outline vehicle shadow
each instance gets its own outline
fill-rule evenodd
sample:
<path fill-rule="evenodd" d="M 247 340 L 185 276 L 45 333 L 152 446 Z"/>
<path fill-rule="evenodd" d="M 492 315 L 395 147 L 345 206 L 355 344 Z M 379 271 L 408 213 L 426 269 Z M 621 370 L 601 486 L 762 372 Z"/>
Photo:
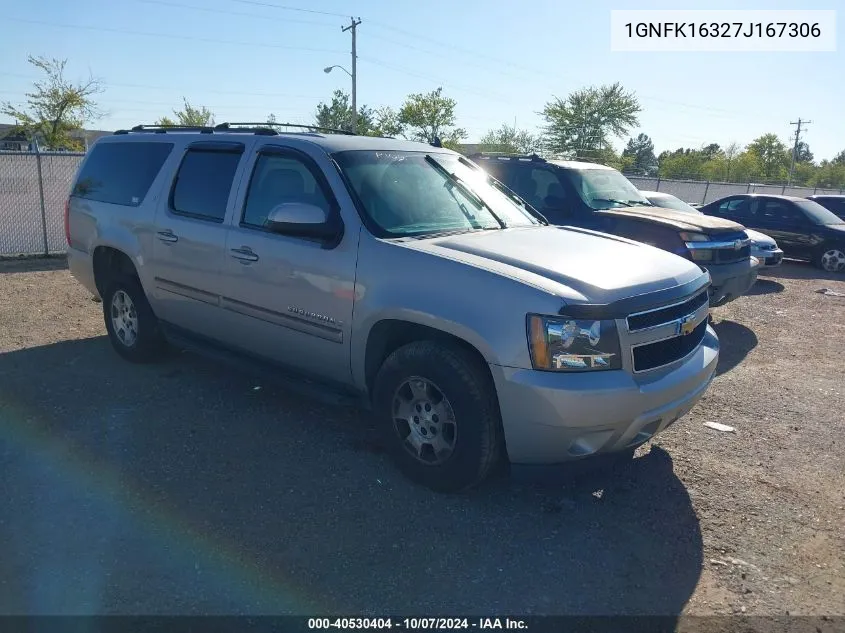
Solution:
<path fill-rule="evenodd" d="M 785 288 L 783 284 L 769 279 L 758 278 L 754 284 L 744 295 L 757 295 L 774 294 L 783 292 Z"/>
<path fill-rule="evenodd" d="M 62 270 L 68 268 L 66 255 L 55 255 L 57 256 L 17 257 L 0 257 L 0 274 L 9 273 L 34 272 Z"/>
<path fill-rule="evenodd" d="M 474 491 L 456 495 L 437 494 L 406 481 L 378 449 L 367 413 L 323 405 L 185 353 L 158 365 L 133 365 L 120 360 L 101 336 L 0 354 L 0 567 L 11 571 L 0 588 L 0 613 L 55 614 L 295 614 L 336 613 L 380 616 L 410 614 L 653 614 L 677 616 L 692 595 L 703 567 L 702 533 L 685 486 L 674 473 L 671 455 L 655 445 L 647 455 L 612 467 L 588 468 L 561 483 L 529 484 L 502 476 Z"/>
<path fill-rule="evenodd" d="M 845 273 L 830 273 L 814 266 L 808 262 L 793 260 L 785 260 L 781 266 L 764 270 L 760 274 L 766 277 L 785 279 L 816 279 L 821 281 L 825 280 L 845 282 Z"/>
<path fill-rule="evenodd" d="M 751 329 L 737 322 L 728 320 L 712 321 L 711 326 L 716 331 L 720 343 L 719 358 L 716 371 L 716 375 L 727 373 L 739 364 L 758 344 L 757 336 Z"/>

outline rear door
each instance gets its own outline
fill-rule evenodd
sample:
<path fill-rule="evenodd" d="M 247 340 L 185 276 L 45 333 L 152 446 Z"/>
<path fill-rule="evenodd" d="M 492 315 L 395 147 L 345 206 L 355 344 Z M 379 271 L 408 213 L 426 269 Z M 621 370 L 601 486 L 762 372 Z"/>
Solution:
<path fill-rule="evenodd" d="M 204 141 L 188 144 L 168 191 L 163 197 L 157 210 L 154 229 L 152 262 L 157 311 L 161 319 L 197 334 L 221 340 L 225 327 L 220 321 L 220 270 L 225 248 L 226 230 L 225 220 L 232 212 L 244 154 L 255 140 L 250 138 L 244 141 Z"/>

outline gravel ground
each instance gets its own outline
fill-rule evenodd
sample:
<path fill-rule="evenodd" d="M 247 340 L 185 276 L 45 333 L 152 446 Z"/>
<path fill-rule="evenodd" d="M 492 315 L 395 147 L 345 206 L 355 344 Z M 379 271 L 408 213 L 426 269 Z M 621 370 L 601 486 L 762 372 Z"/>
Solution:
<path fill-rule="evenodd" d="M 0 570 L 0 613 L 171 613 L 559 614 L 652 614 L 845 615 L 845 384 L 842 361 L 845 344 L 845 299 L 816 293 L 823 287 L 845 293 L 845 281 L 793 262 L 762 277 L 750 295 L 714 311 L 714 325 L 723 344 L 718 376 L 701 404 L 624 466 L 574 469 L 566 480 L 551 483 L 500 478 L 469 494 L 444 497 L 407 483 L 380 451 L 365 414 L 317 403 L 275 385 L 183 353 L 158 366 L 135 366 L 119 359 L 106 340 L 100 308 L 68 274 L 63 260 L 0 261 Z M 710 420 L 732 425 L 734 434 L 703 427 Z"/>

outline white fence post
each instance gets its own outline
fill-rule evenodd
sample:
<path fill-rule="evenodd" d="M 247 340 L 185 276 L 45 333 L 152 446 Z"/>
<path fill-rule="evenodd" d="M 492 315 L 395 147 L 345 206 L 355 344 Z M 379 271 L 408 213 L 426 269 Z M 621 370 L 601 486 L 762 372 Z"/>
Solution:
<path fill-rule="evenodd" d="M 46 218 L 46 213 L 44 189 L 42 165 L 42 158 L 37 138 L 33 138 L 33 144 L 35 149 L 37 168 L 41 218 L 44 255 L 49 256 L 49 248 Z"/>

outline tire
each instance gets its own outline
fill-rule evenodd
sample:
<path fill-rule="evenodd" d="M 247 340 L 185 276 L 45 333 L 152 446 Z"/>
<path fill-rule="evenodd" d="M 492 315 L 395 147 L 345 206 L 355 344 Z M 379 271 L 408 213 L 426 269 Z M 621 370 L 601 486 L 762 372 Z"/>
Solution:
<path fill-rule="evenodd" d="M 400 470 L 412 480 L 439 492 L 457 492 L 478 485 L 491 473 L 503 454 L 503 435 L 495 389 L 485 367 L 473 355 L 456 345 L 431 341 L 417 341 L 397 349 L 385 360 L 376 377 L 373 392 L 373 406 L 388 449 Z"/>
<path fill-rule="evenodd" d="M 845 245 L 838 244 L 838 245 L 829 244 L 821 247 L 818 252 L 816 257 L 813 263 L 819 268 L 828 272 L 836 273 L 839 272 L 845 272 Z"/>
<path fill-rule="evenodd" d="M 119 355 L 132 362 L 141 363 L 152 362 L 162 357 L 167 347 L 156 317 L 137 278 L 133 277 L 120 277 L 110 281 L 102 298 L 103 311 L 106 328 L 112 345 Z"/>

